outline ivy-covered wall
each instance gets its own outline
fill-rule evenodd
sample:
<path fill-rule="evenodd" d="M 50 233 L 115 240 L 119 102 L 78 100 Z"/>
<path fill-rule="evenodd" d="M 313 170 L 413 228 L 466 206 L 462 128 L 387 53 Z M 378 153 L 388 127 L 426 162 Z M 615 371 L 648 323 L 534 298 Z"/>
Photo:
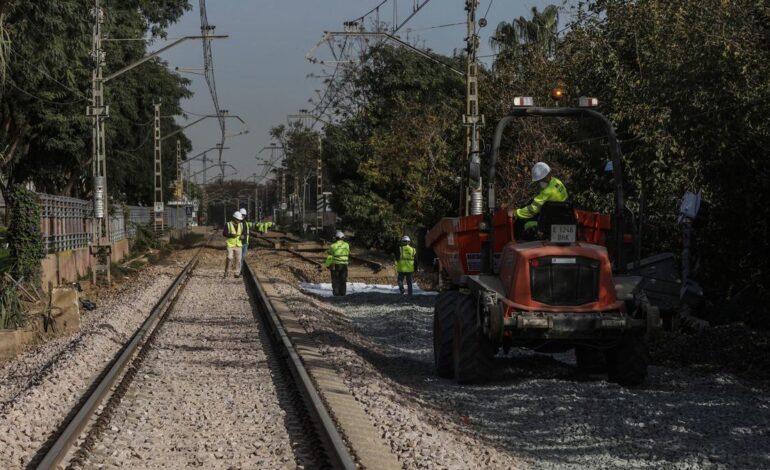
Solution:
<path fill-rule="evenodd" d="M 15 260 L 13 271 L 15 277 L 23 276 L 26 281 L 35 282 L 39 276 L 39 262 L 45 255 L 44 244 L 40 228 L 41 214 L 41 208 L 37 194 L 22 187 L 15 187 L 9 193 L 9 203 L 11 210 L 11 215 L 7 238 L 11 255 Z"/>

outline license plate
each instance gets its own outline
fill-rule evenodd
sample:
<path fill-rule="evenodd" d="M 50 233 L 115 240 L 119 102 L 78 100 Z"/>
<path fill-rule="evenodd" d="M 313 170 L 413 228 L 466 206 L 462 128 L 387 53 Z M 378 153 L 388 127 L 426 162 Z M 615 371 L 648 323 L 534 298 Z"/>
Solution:
<path fill-rule="evenodd" d="M 551 235 L 550 240 L 554 243 L 574 243 L 576 240 L 576 225 L 562 225 L 552 224 L 551 227 Z"/>

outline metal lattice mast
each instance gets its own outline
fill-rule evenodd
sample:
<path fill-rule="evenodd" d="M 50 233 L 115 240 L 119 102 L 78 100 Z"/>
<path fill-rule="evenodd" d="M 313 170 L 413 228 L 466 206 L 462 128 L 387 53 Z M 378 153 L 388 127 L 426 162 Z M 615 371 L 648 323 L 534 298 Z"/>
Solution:
<path fill-rule="evenodd" d="M 162 175 L 161 133 L 160 122 L 160 103 L 155 103 L 154 106 L 154 226 L 156 230 L 163 230 L 164 226 L 163 213 L 164 209 L 163 198 Z"/>
<path fill-rule="evenodd" d="M 183 188 L 181 152 L 181 143 L 180 139 L 176 139 L 176 181 L 175 192 L 176 190 L 175 198 L 177 201 L 181 201 L 183 197 Z"/>
<path fill-rule="evenodd" d="M 479 143 L 479 126 L 483 124 L 483 117 L 479 113 L 478 74 L 477 52 L 480 41 L 476 31 L 476 10 L 479 4 L 479 0 L 466 0 L 467 22 L 467 35 L 466 40 L 467 46 L 466 91 L 466 111 L 463 117 L 463 123 L 466 127 L 466 166 L 470 168 L 467 182 L 468 188 L 461 191 L 461 202 L 460 209 L 463 214 L 477 215 L 483 213 L 483 201 L 481 189 Z"/>
<path fill-rule="evenodd" d="M 200 203 L 201 211 L 200 220 L 202 224 L 206 224 L 208 221 L 208 193 L 206 189 L 206 171 L 208 163 L 207 153 L 204 153 L 203 158 L 202 156 L 203 169 L 201 185 L 201 205 Z"/>
<path fill-rule="evenodd" d="M 91 13 L 94 19 L 91 54 L 94 65 L 92 73 L 92 88 L 91 105 L 87 109 L 87 116 L 92 118 L 92 172 L 94 179 L 94 209 L 97 225 L 94 232 L 96 245 L 109 244 L 109 229 L 106 154 L 105 121 L 109 114 L 109 109 L 104 102 L 104 91 L 103 71 L 106 55 L 102 47 L 102 26 L 104 22 L 104 14 L 100 6 L 100 0 L 94 0 L 94 6 Z"/>
<path fill-rule="evenodd" d="M 324 204 L 322 186 L 323 179 L 322 168 L 322 138 L 319 133 L 318 154 L 316 172 L 316 225 L 317 233 L 320 236 L 323 226 L 323 218 Z"/>

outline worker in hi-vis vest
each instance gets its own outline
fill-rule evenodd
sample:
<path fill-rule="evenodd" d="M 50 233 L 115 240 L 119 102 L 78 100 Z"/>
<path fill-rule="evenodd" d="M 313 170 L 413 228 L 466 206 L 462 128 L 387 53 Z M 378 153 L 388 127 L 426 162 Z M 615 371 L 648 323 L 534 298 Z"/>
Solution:
<path fill-rule="evenodd" d="M 541 190 L 526 206 L 513 210 L 509 210 L 509 216 L 515 215 L 516 219 L 516 224 L 514 230 L 517 239 L 528 238 L 532 238 L 532 232 L 537 229 L 538 221 L 538 216 L 543 205 L 547 202 L 565 202 L 568 198 L 568 193 L 564 184 L 556 177 L 550 176 L 551 168 L 545 162 L 538 162 L 533 166 L 532 173 L 532 183 L 538 183 Z"/>
<path fill-rule="evenodd" d="M 325 266 L 330 269 L 331 274 L 332 288 L 334 296 L 344 296 L 346 291 L 349 257 L 350 249 L 349 245 L 345 240 L 344 232 L 338 231 L 335 234 L 335 242 L 329 247 Z"/>
<path fill-rule="evenodd" d="M 242 272 L 242 268 L 245 261 L 249 245 L 250 236 L 250 232 L 253 224 L 247 221 L 247 209 L 241 207 L 240 212 L 244 218 L 241 222 L 242 228 L 241 240 L 242 244 L 242 249 L 240 261 L 239 266 L 239 272 Z"/>
<path fill-rule="evenodd" d="M 242 243 L 241 238 L 243 231 L 242 223 L 243 216 L 239 210 L 233 213 L 231 221 L 226 223 L 223 233 L 226 239 L 226 243 L 227 255 L 223 279 L 227 276 L 230 265 L 235 273 L 236 278 L 240 276 L 240 261 L 242 249 Z"/>
<path fill-rule="evenodd" d="M 411 244 L 410 236 L 404 235 L 400 241 L 398 256 L 396 263 L 397 277 L 397 281 L 400 293 L 403 295 L 405 294 L 404 279 L 406 279 L 407 285 L 407 291 L 409 295 L 413 295 L 413 276 L 415 268 L 416 249 Z"/>

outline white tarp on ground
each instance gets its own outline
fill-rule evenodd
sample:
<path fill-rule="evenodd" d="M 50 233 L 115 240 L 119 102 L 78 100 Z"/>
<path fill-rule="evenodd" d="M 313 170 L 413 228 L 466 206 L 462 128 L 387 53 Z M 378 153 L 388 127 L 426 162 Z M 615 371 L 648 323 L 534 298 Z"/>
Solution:
<path fill-rule="evenodd" d="M 357 282 L 347 282 L 346 294 L 371 293 L 393 294 L 400 295 L 398 286 L 375 284 L 368 284 Z M 323 297 L 332 297 L 333 295 L 331 283 L 306 283 L 304 282 L 299 284 L 301 290 Z M 415 284 L 413 284 L 413 295 L 436 295 L 436 292 L 422 290 Z"/>

